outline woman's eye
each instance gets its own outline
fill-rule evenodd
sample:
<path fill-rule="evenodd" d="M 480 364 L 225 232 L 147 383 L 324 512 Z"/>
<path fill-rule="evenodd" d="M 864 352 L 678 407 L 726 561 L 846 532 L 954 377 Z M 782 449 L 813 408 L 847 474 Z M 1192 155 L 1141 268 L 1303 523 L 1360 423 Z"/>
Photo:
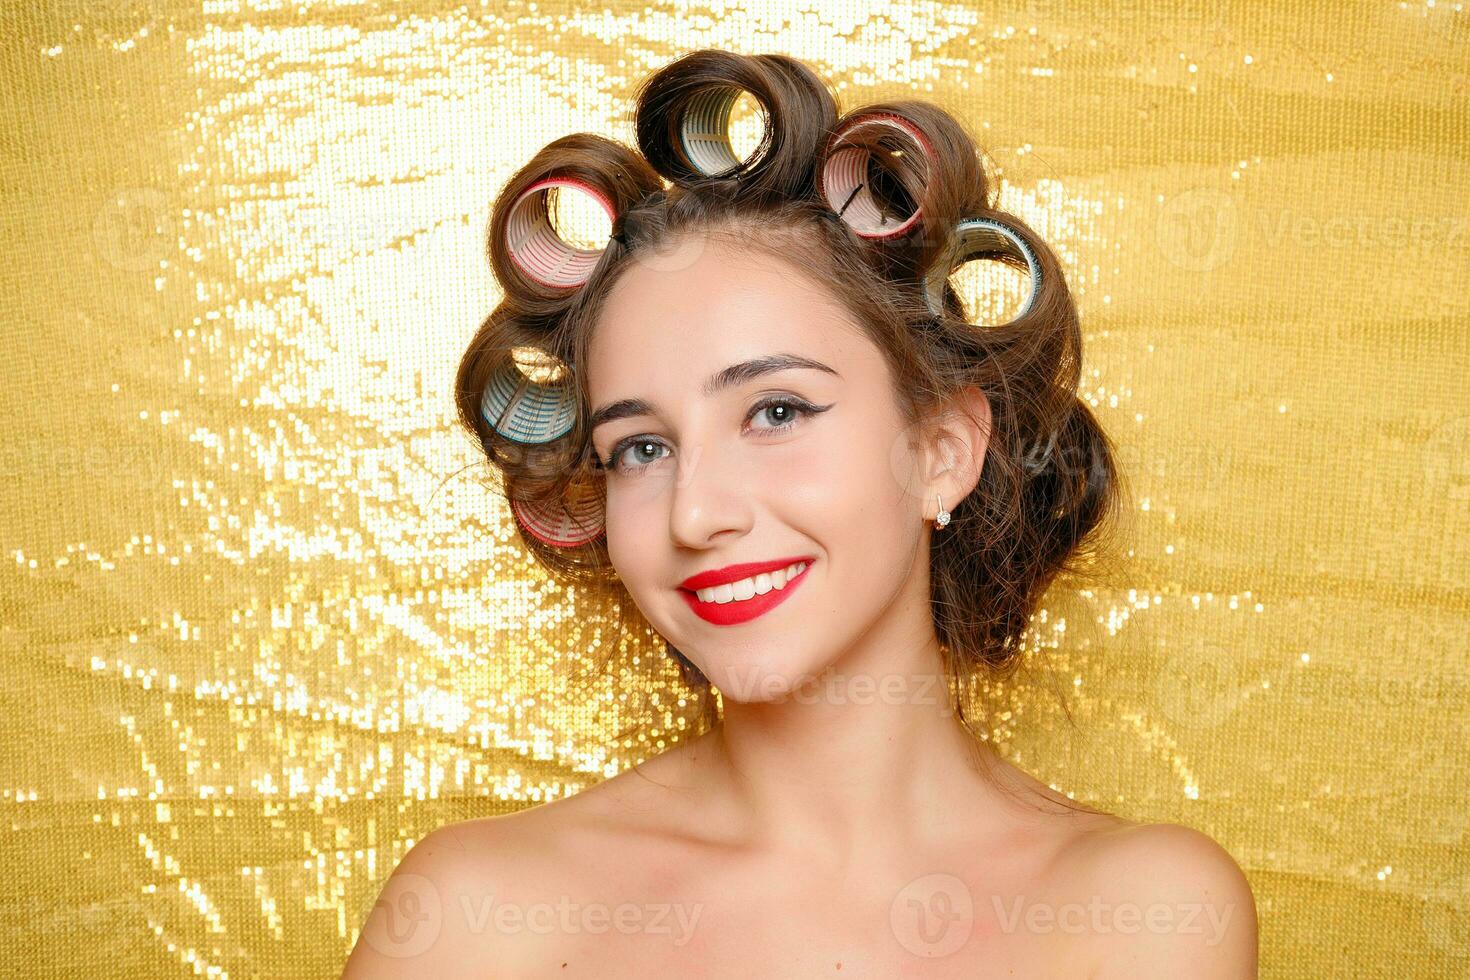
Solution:
<path fill-rule="evenodd" d="M 766 434 L 785 431 L 809 417 L 823 413 L 832 407 L 834 403 L 818 406 L 792 396 L 776 396 L 763 401 L 754 406 L 747 422 L 764 412 L 775 424 L 767 427 L 758 427 L 756 431 Z"/>
<path fill-rule="evenodd" d="M 612 451 L 609 460 L 603 463 L 604 468 L 621 472 L 640 469 L 660 458 L 656 451 L 665 448 L 662 444 L 650 439 L 636 437 L 619 443 Z M 631 458 L 631 462 L 624 464 L 625 458 Z"/>
<path fill-rule="evenodd" d="M 759 435 L 788 430 L 805 418 L 825 411 L 833 405 L 814 406 L 806 401 L 787 396 L 766 399 L 753 407 L 746 419 L 747 423 L 764 413 L 772 424 L 752 427 Z M 609 459 L 601 462 L 602 469 L 620 473 L 637 473 L 666 455 L 667 447 L 663 443 L 645 436 L 634 436 L 619 442 L 611 452 Z"/>
<path fill-rule="evenodd" d="M 756 417 L 763 413 L 775 423 L 769 429 L 780 429 L 793 424 L 800 415 L 804 414 L 801 404 L 796 402 L 783 400 L 763 403 L 756 407 L 752 417 Z"/>

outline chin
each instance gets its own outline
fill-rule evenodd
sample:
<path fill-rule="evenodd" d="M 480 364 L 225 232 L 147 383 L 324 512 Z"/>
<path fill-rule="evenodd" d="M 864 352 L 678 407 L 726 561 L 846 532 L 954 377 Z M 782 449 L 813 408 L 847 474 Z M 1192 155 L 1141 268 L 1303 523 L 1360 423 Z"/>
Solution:
<path fill-rule="evenodd" d="M 649 607 L 659 612 L 657 618 L 649 617 L 658 633 L 695 665 L 728 702 L 751 704 L 816 698 L 813 682 L 839 658 L 841 641 L 852 628 L 839 611 L 826 608 L 821 601 L 820 579 L 807 584 L 805 591 L 794 590 L 786 595 L 791 604 L 783 602 L 745 622 L 727 626 L 703 621 L 691 609 L 689 596 L 682 589 L 649 597 Z"/>
<path fill-rule="evenodd" d="M 810 689 L 803 692 L 803 684 L 808 685 L 830 665 L 824 657 L 809 662 L 790 646 L 783 645 L 781 650 L 741 649 L 724 646 L 715 657 L 697 655 L 685 647 L 679 647 L 701 670 L 727 701 L 746 704 L 783 702 L 798 697 L 813 697 L 815 692 Z"/>

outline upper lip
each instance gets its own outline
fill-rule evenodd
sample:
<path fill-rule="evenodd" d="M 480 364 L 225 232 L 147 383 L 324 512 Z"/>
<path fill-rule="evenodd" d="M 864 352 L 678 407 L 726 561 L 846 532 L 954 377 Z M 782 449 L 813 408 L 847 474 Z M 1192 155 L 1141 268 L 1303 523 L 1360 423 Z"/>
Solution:
<path fill-rule="evenodd" d="M 734 582 L 749 577 L 785 568 L 795 563 L 814 560 L 806 556 L 798 556 L 784 559 L 736 564 L 701 572 L 684 580 L 680 585 L 686 590 L 696 591 Z"/>

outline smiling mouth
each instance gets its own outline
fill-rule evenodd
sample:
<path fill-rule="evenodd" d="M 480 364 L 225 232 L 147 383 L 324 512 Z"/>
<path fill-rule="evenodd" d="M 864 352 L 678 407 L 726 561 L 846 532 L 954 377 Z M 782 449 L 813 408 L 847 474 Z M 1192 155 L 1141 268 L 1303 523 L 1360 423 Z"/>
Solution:
<path fill-rule="evenodd" d="M 775 571 L 762 573 L 733 582 L 696 590 L 681 589 L 682 591 L 695 595 L 700 602 L 718 604 L 747 601 L 770 592 L 783 590 L 811 564 L 811 560 L 802 560 Z"/>
<path fill-rule="evenodd" d="M 731 626 L 750 621 L 772 610 L 791 596 L 804 580 L 814 561 L 808 558 L 772 572 L 764 573 L 735 582 L 693 591 L 680 586 L 677 590 L 695 614 L 707 622 L 721 626 Z"/>

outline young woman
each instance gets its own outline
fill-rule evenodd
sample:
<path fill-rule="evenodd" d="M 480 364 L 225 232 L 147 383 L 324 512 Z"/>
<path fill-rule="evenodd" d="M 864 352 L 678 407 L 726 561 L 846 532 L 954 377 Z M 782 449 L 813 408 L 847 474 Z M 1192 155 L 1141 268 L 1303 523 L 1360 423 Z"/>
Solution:
<path fill-rule="evenodd" d="M 1003 760 L 970 727 L 958 682 L 1013 667 L 1021 634 L 1050 582 L 1090 558 L 1122 499 L 1109 441 L 1078 393 L 1081 332 L 1057 258 L 1019 218 L 998 211 L 972 139 L 948 113 L 926 102 L 885 102 L 841 115 L 826 85 L 797 60 L 701 50 L 653 74 L 639 91 L 636 124 L 640 152 L 586 133 L 555 140 L 511 180 L 494 208 L 489 257 L 506 293 L 463 357 L 459 411 L 500 473 L 526 548 L 562 580 L 614 593 L 656 631 L 712 713 L 704 733 L 578 795 L 521 812 L 443 826 L 411 849 L 388 882 L 347 966 L 346 977 L 943 977 L 1242 978 L 1256 975 L 1256 919 L 1250 888 L 1233 859 L 1209 837 L 1183 826 L 1137 824 L 1075 804 Z M 974 257 L 1008 262 L 1028 275 L 1028 301 L 1007 324 L 972 324 L 949 282 L 950 271 Z M 585 192 L 607 209 L 614 233 L 603 250 L 563 243 L 549 218 L 547 192 Z M 768 123 L 761 147 L 741 161 L 726 138 L 731 105 L 743 91 L 760 101 Z"/>

